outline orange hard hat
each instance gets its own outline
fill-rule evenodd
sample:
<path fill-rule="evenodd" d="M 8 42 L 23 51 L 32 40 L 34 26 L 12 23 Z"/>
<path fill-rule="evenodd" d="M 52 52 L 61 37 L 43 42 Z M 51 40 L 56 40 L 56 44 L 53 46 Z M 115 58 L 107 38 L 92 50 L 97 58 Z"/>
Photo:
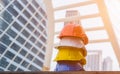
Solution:
<path fill-rule="evenodd" d="M 86 44 L 88 43 L 88 38 L 83 29 L 82 26 L 78 25 L 80 24 L 69 23 L 65 25 L 61 32 L 59 36 L 60 40 L 62 37 L 77 37 L 81 38 L 81 39 L 85 45 Z"/>

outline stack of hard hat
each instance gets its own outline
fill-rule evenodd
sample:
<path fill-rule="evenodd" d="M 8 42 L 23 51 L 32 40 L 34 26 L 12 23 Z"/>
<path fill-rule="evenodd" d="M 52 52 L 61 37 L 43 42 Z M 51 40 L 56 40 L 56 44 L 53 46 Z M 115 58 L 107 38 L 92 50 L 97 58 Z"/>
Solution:
<path fill-rule="evenodd" d="M 83 29 L 79 24 L 69 23 L 65 25 L 61 32 L 59 36 L 60 40 L 59 45 L 55 47 L 59 50 L 55 59 L 55 61 L 80 61 L 81 66 L 82 65 L 85 65 L 86 64 L 86 60 L 85 58 L 87 54 L 87 52 L 85 46 L 88 42 L 88 38 L 85 33 Z"/>

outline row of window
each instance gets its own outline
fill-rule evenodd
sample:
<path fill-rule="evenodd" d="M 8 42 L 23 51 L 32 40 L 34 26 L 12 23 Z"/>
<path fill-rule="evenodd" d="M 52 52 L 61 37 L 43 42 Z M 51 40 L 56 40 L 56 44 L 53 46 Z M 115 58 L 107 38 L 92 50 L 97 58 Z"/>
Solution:
<path fill-rule="evenodd" d="M 5 33 L 0 40 L 2 42 L 8 46 L 9 46 L 12 41 L 10 40 L 9 35 L 8 37 Z M 15 43 L 14 42 L 11 46 L 11 48 L 17 52 L 18 50 L 19 52 L 20 46 Z M 18 39 L 16 40 L 22 44 L 26 41 L 20 36 L 17 38 Z M 30 49 L 32 46 L 31 44 L 27 42 L 25 45 L 26 48 Z M 36 44 L 40 49 L 42 46 L 42 44 L 41 43 L 37 41 Z M 2 49 L 0 49 L 1 51 L 2 54 L 5 50 L 6 49 L 5 46 L 1 46 Z M 37 48 L 33 47 L 31 51 L 35 51 L 32 53 L 36 53 L 38 50 Z M 32 39 L 30 40 L 35 41 L 35 38 L 33 37 L 30 38 Z M 10 31 L 7 31 L 11 34 L 14 34 Z"/>
<path fill-rule="evenodd" d="M 9 46 L 12 41 L 10 39 L 8 35 L 4 34 L 0 40 L 2 42 L 8 46 Z M 11 48 L 15 50 L 16 52 L 19 51 L 20 47 L 20 46 L 15 43 L 14 42 L 11 46 Z M 23 44 L 25 41 L 25 39 L 20 36 L 16 39 L 19 43 Z M 28 49 L 30 49 L 32 46 L 32 44 L 31 44 L 27 42 L 26 41 L 25 47 Z M 34 44 L 39 48 L 41 48 L 43 45 L 38 41 Z M 32 42 L 35 42 L 36 39 L 32 36 L 30 39 Z M 37 49 L 38 51 L 38 49 L 34 47 L 33 46 L 32 51 L 36 52 Z M 41 36 L 40 40 L 41 38 L 41 40 L 46 40 Z M 11 34 L 13 34 L 13 32 L 11 32 L 7 31 Z M 42 39 L 42 38 L 43 38 L 44 39 Z"/>
<path fill-rule="evenodd" d="M 17 33 L 10 28 L 7 30 L 7 34 L 11 36 L 13 38 L 15 38 L 17 35 Z M 44 42 L 42 43 L 46 42 L 46 40 L 42 35 L 41 37 L 40 34 L 36 29 L 34 33 L 38 38 L 40 36 L 40 39 Z M 23 30 L 22 33 L 27 39 L 30 35 L 30 33 L 25 30 Z M 13 25 L 13 27 L 17 28 L 17 30 L 21 30 L 22 27 L 20 25 L 16 24 L 16 21 Z M 23 39 L 23 38 L 19 36 L 17 39 L 22 45 L 25 41 L 25 39 Z M 37 41 L 36 40 L 33 36 L 29 39 L 33 42 Z M 6 25 L 2 24 L 2 28 L 7 27 Z M 27 27 L 31 27 L 32 28 L 30 25 Z M 6 35 L 4 38 L 7 37 Z"/>
<path fill-rule="evenodd" d="M 0 67 L 5 68 L 7 67 L 9 63 L 6 59 L 7 58 L 2 57 L 0 61 Z M 41 70 L 35 67 L 35 66 L 31 64 L 28 68 L 29 70 L 34 71 L 38 71 Z M 35 64 L 40 66 L 41 68 L 43 65 L 43 63 L 42 62 L 35 58 L 35 60 L 33 61 Z M 8 70 L 12 71 L 16 71 L 14 70 L 18 67 L 12 64 L 10 64 L 10 67 L 9 65 Z M 21 65 L 22 66 L 26 68 L 29 64 L 28 62 L 24 60 Z M 17 57 L 14 61 L 18 63 L 20 60 L 20 63 L 22 59 Z M 24 71 L 20 68 L 18 68 L 17 71 Z"/>
<path fill-rule="evenodd" d="M 0 39 L 1 42 L 3 42 L 5 44 L 9 45 L 11 43 L 11 40 L 9 40 L 9 37 L 7 35 L 4 36 Z M 12 44 L 11 47 L 13 50 L 17 52 L 20 49 L 20 46 L 15 43 Z M 2 44 L 0 44 L 0 53 L 2 54 L 6 50 L 7 47 Z M 25 49 L 23 49 L 20 52 L 21 55 L 25 56 L 27 54 L 27 51 Z M 34 54 L 36 54 L 38 52 L 38 49 L 34 47 L 30 50 L 33 51 Z M 28 43 L 27 43 L 25 45 L 26 48 L 30 49 L 30 47 L 32 47 L 32 45 Z M 38 42 L 36 44 L 38 47 L 43 46 Z M 43 56 L 39 56 L 40 58 L 44 59 L 44 55 L 42 54 Z M 11 59 L 13 58 L 14 55 L 14 53 L 13 56 L 8 57 Z M 31 56 L 30 57 L 29 56 L 27 58 L 31 60 L 30 58 Z M 12 53 L 8 52 L 6 52 L 12 54 Z M 9 54 L 8 55 L 9 56 Z M 33 57 L 33 56 L 32 57 Z"/>
<path fill-rule="evenodd" d="M 21 62 L 22 60 L 22 58 L 18 56 L 16 56 L 16 59 L 15 57 L 14 62 L 18 63 L 19 65 L 21 63 L 21 65 L 22 66 L 26 68 L 29 64 L 29 61 L 28 63 L 25 59 L 22 63 Z M 6 59 L 7 58 L 2 57 L 4 58 L 1 58 L 0 62 L 0 66 L 4 68 L 6 68 L 7 67 L 9 63 Z M 5 57 L 9 58 L 10 59 L 11 59 L 16 55 L 12 53 L 13 52 L 7 51 L 5 55 Z M 41 61 L 36 58 L 33 60 L 33 64 L 34 63 L 39 66 L 42 67 L 43 65 L 43 63 Z M 31 61 L 33 58 L 34 57 L 30 54 L 28 54 L 27 58 Z"/>
<path fill-rule="evenodd" d="M 7 9 L 10 12 L 9 14 L 7 11 L 4 11 L 2 15 L 5 20 L 10 23 L 12 22 L 13 19 L 12 18 L 11 16 L 14 15 L 16 17 L 19 13 L 14 9 L 14 7 L 13 7 L 14 5 L 11 5 Z M 24 24 L 28 21 L 24 19 L 22 16 L 19 16 L 18 19 L 19 20 Z M 30 18 L 31 14 L 26 10 L 23 13 L 25 14 L 26 17 Z M 35 12 L 35 9 L 31 5 L 28 6 L 28 9 L 31 9 L 32 12 Z M 35 15 L 37 17 L 38 20 L 41 20 L 42 19 L 42 16 L 41 16 L 37 13 Z M 37 25 L 39 23 L 34 18 L 31 21 L 33 22 L 33 24 Z M 19 6 L 18 7 L 24 8 L 17 2 L 17 0 L 14 1 L 14 4 Z M 44 20 L 42 22 L 46 26 L 46 21 Z M 12 13 L 10 14 L 10 13 Z M 11 14 L 13 14 L 11 15 Z M 7 17 L 6 16 L 7 16 Z"/>
<path fill-rule="evenodd" d="M 8 24 L 6 23 L 6 21 L 8 22 L 8 20 L 11 20 L 12 21 L 13 20 L 12 17 L 10 17 L 12 15 L 8 13 L 7 11 L 4 12 L 4 14 L 7 14 L 2 17 L 7 21 L 2 20 L 2 19 L 0 19 L 0 22 L 3 22 L 1 24 L 2 25 L 2 29 L 4 31 L 8 27 Z M 27 23 L 27 20 L 25 19 L 22 16 L 19 16 L 18 19 L 22 24 L 26 24 Z M 20 26 L 21 25 L 16 22 L 13 23 L 13 26 L 19 31 L 23 28 Z M 33 31 L 34 30 L 34 27 L 29 24 L 27 26 L 29 28 L 29 30 Z M 38 23 L 34 18 L 31 19 L 32 22 L 33 22 L 33 24 L 37 25 Z M 42 31 L 45 29 L 40 24 L 38 27 Z M 36 36 L 41 35 L 35 31 L 35 34 Z M 43 24 L 46 24 L 45 20 L 42 20 L 42 22 Z M 36 16 L 38 16 L 39 17 L 40 15 L 36 13 Z M 6 17 L 7 15 L 8 17 Z M 9 22 L 10 24 L 11 22 Z M 26 33 L 28 33 L 26 32 Z M 9 15 L 9 16 L 8 15 Z M 4 17 L 5 17 L 5 18 Z M 45 34 L 46 35 L 46 34 Z"/>
<path fill-rule="evenodd" d="M 21 10 L 23 9 L 23 7 L 18 0 L 16 0 L 12 3 Z M 10 2 L 9 0 L 1 0 L 2 4 L 2 5 L 6 7 Z M 32 2 L 31 2 L 36 8 L 40 7 L 38 3 L 37 4 L 36 0 L 32 0 Z M 26 0 L 21 0 L 21 2 L 25 5 L 29 4 L 28 3 L 28 1 Z M 43 15 L 47 15 L 46 14 L 42 8 L 41 7 L 40 11 Z M 30 8 L 31 11 L 34 11 L 34 8 L 30 5 L 27 7 Z"/>
<path fill-rule="evenodd" d="M 9 58 L 10 59 L 14 59 L 12 58 L 16 55 L 12 53 L 13 52 L 7 51 L 5 54 L 5 56 Z M 7 48 L 6 46 L 0 43 L 0 54 L 3 54 L 4 52 Z M 11 48 L 17 52 L 20 48 L 17 44 L 13 43 L 11 47 Z M 26 56 L 27 52 L 26 50 L 22 49 L 21 49 L 20 53 L 22 56 Z M 27 59 L 31 60 L 35 57 L 33 55 L 29 54 L 27 55 Z M 38 55 L 40 58 L 44 59 L 44 57 L 45 57 L 43 53 L 40 52 Z M 34 51 L 32 52 L 36 54 L 38 51 L 34 46 L 31 51 Z M 10 49 L 9 48 L 9 50 L 10 50 Z"/>
<path fill-rule="evenodd" d="M 25 5 L 29 4 L 28 3 L 28 1 L 26 0 L 21 0 L 21 2 L 18 0 L 16 0 L 12 3 L 21 10 L 22 9 L 23 9 L 22 5 L 20 4 L 23 3 Z M 2 4 L 2 5 L 6 7 L 10 2 L 9 0 L 1 0 Z M 36 0 L 32 0 L 31 2 L 36 8 L 40 7 L 38 3 L 37 4 Z M 43 9 L 40 10 L 43 15 L 45 15 L 45 13 Z"/>
<path fill-rule="evenodd" d="M 14 22 L 13 25 L 14 28 L 16 28 L 16 30 L 20 31 L 22 28 L 22 26 L 19 26 L 21 25 L 16 22 Z M 27 27 L 32 33 L 35 28 L 29 23 L 28 23 L 26 27 Z M 24 30 L 23 29 L 22 34 L 26 36 L 26 37 L 30 36 L 30 33 L 28 31 Z M 36 35 L 38 38 L 40 35 L 40 33 L 36 30 L 35 29 L 34 35 Z M 42 32 L 44 29 L 40 24 L 38 27 Z M 4 25 L 3 24 L 3 26 L 4 26 Z M 46 34 L 45 33 L 45 35 L 46 35 Z"/>
<path fill-rule="evenodd" d="M 6 35 L 5 33 L 0 40 L 2 42 L 8 46 L 9 46 L 12 41 L 10 40 L 9 36 Z M 15 43 L 12 44 L 11 47 L 14 50 L 17 52 L 20 49 L 20 46 Z M 23 44 L 25 42 L 25 39 L 20 36 L 16 39 L 19 43 Z M 16 36 L 16 33 L 13 32 L 13 31 L 10 30 L 7 31 L 9 35 L 11 35 L 14 38 Z M 32 46 L 30 43 L 27 42 L 25 45 L 26 48 L 30 49 Z M 42 47 L 42 44 L 40 42 L 37 41 L 36 44 L 40 48 Z M 35 42 L 36 39 L 33 36 L 30 38 L 31 41 Z M 32 48 L 32 51 L 34 51 L 34 53 L 36 53 L 36 51 L 38 51 L 38 49 L 34 47 L 34 48 Z M 44 38 L 43 37 L 41 37 L 41 40 L 44 40 Z M 43 39 L 42 38 L 43 38 Z M 2 47 L 1 47 L 2 48 Z M 5 48 L 6 49 L 6 48 Z M 4 50 L 4 49 L 3 49 Z M 1 52 L 2 52 L 2 51 Z"/>

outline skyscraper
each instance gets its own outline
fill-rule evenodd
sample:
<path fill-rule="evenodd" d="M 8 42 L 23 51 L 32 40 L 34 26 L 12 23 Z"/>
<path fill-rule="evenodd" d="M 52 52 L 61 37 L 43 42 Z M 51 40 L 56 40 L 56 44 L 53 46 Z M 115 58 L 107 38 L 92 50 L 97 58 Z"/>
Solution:
<path fill-rule="evenodd" d="M 112 71 L 112 67 L 113 63 L 112 65 L 113 62 L 111 58 L 110 57 L 106 57 L 103 61 L 103 71 Z"/>
<path fill-rule="evenodd" d="M 42 68 L 44 60 L 46 50 L 47 32 L 47 18 L 45 6 L 43 2 L 43 0 L 0 0 L 0 71 L 40 71 Z"/>
<path fill-rule="evenodd" d="M 86 58 L 87 60 L 87 64 L 85 66 L 85 70 L 88 71 L 101 71 L 102 69 L 102 51 L 98 50 L 89 50 Z"/>
<path fill-rule="evenodd" d="M 75 16 L 79 16 L 79 11 L 77 10 L 67 10 L 66 13 L 65 17 L 70 18 Z M 66 24 L 70 22 L 73 22 L 77 24 L 80 24 L 80 19 L 76 19 L 76 20 L 64 22 L 64 24 Z"/>

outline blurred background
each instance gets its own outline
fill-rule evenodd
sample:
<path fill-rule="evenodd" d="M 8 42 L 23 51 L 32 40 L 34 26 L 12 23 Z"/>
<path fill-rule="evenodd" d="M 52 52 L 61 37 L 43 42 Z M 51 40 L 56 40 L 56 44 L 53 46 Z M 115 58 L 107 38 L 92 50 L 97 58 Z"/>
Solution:
<path fill-rule="evenodd" d="M 120 0 L 63 0 L 65 1 L 59 0 L 0 0 L 0 71 L 42 71 L 46 70 L 50 71 L 54 71 L 56 64 L 57 63 L 53 61 L 56 55 L 57 51 L 54 47 L 58 44 L 60 40 L 57 37 L 64 26 L 67 22 L 73 21 L 78 24 L 82 25 L 89 39 L 89 43 L 85 46 L 88 52 L 88 54 L 86 58 L 87 59 L 87 63 L 84 67 L 86 71 L 118 71 L 120 70 L 119 66 L 120 62 L 120 34 L 119 36 L 120 28 Z"/>

